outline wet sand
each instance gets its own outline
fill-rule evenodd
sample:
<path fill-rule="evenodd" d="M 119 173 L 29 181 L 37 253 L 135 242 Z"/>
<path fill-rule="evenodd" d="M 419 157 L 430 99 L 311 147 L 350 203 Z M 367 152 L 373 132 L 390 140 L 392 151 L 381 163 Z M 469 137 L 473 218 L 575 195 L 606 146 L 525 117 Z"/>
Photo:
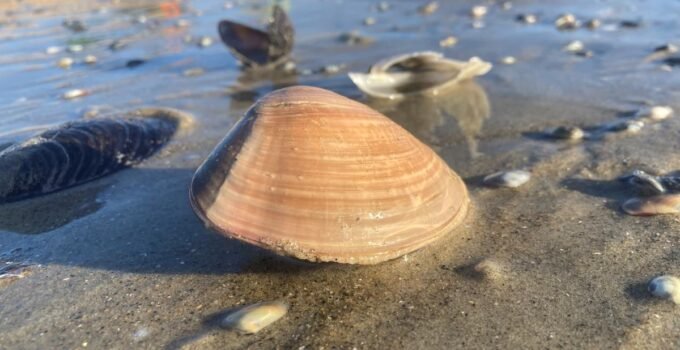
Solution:
<path fill-rule="evenodd" d="M 632 217 L 621 212 L 619 203 L 635 194 L 614 179 L 636 167 L 662 174 L 680 169 L 676 143 L 680 129 L 678 117 L 645 126 L 639 133 L 567 144 L 531 136 L 557 125 L 587 126 L 617 120 L 621 114 L 653 102 L 678 109 L 678 72 L 662 70 L 660 61 L 644 62 L 653 49 L 673 39 L 680 5 L 664 1 L 590 2 L 555 1 L 548 6 L 532 1 L 515 1 L 509 11 L 492 4 L 483 29 L 473 29 L 469 11 L 476 2 L 441 3 L 438 12 L 423 17 L 411 1 L 391 1 L 391 9 L 379 13 L 369 1 L 317 1 L 286 3 L 298 33 L 294 55 L 299 69 L 316 70 L 328 64 L 347 65 L 336 75 L 264 76 L 242 73 L 217 37 L 215 26 L 219 18 L 234 18 L 256 25 L 265 12 L 244 5 L 225 10 L 223 3 L 185 2 L 179 18 L 148 8 L 74 14 L 91 27 L 82 35 L 61 28 L 65 9 L 57 8 L 37 15 L 29 9 L 17 11 L 0 28 L 0 106 L 0 145 L 25 138 L 24 128 L 76 119 L 89 107 L 103 105 L 123 110 L 142 105 L 159 105 L 187 110 L 198 119 L 195 129 L 140 165 L 94 182 L 48 196 L 0 206 L 0 264 L 23 266 L 14 270 L 25 277 L 0 279 L 0 344 L 2 348 L 254 348 L 359 349 L 392 348 L 644 348 L 667 349 L 680 347 L 680 325 L 673 302 L 650 298 L 645 283 L 661 274 L 680 274 L 678 216 Z M 385 113 L 433 148 L 467 183 L 474 207 L 464 225 L 434 245 L 387 263 L 365 267 L 299 262 L 209 232 L 193 214 L 188 201 L 188 185 L 195 168 L 255 99 L 274 89 L 295 84 L 317 85 L 359 100 Z M 478 56 L 495 64 L 490 73 L 435 99 L 415 98 L 397 102 L 368 99 L 347 79 L 346 71 L 363 71 L 381 57 L 416 50 L 438 50 L 458 60 Z M 284 318 L 256 335 L 242 336 L 217 327 L 221 316 L 235 307 L 270 300 L 287 300 L 291 309 Z M 44 48 L 86 36 L 97 39 L 82 52 L 98 55 L 97 66 L 76 65 L 66 72 L 54 65 L 65 54 L 47 55 Z M 505 169 L 530 169 L 532 180 L 518 189 L 494 189 L 481 186 L 484 175 Z M 566 11 L 583 20 L 598 17 L 604 24 L 597 30 L 556 31 L 552 21 Z M 339 34 L 356 29 L 377 40 L 369 46 L 348 46 L 336 40 Z M 562 47 L 577 38 L 595 53 L 590 59 L 562 51 Z M 60 94 L 71 88 L 92 89 L 92 95 L 66 102 Z M 498 270 L 485 278 L 471 267 L 484 258 Z M 539 23 L 529 27 L 514 20 L 521 13 L 538 13 Z M 210 35 L 216 43 L 206 49 L 184 41 Z M 130 45 L 116 52 L 107 49 L 114 38 L 130 38 Z M 439 48 L 439 41 L 452 34 L 459 40 L 452 48 Z M 639 28 L 620 28 L 621 20 L 642 20 Z M 186 78 L 184 70 L 203 67 L 204 75 Z M 133 69 L 125 68 L 127 60 L 142 58 L 147 62 Z M 130 24 L 142 14 L 158 25 Z M 497 63 L 508 54 L 518 58 L 514 66 Z M 367 28 L 361 22 L 370 14 L 377 23 Z M 178 18 L 189 19 L 190 27 L 176 27 Z"/>

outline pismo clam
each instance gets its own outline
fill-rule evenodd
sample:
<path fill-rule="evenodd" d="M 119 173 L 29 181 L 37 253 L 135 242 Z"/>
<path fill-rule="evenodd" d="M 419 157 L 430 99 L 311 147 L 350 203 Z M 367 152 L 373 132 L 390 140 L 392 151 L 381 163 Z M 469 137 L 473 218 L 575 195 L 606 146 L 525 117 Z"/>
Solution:
<path fill-rule="evenodd" d="M 469 201 L 465 183 L 429 148 L 388 118 L 362 104 L 320 88 L 298 86 L 275 91 L 260 99 L 234 127 L 198 169 L 191 184 L 191 202 L 196 213 L 209 227 L 229 237 L 236 238 L 281 254 L 312 261 L 372 264 L 395 258 L 420 248 L 440 238 L 462 222 L 468 209 Z"/>

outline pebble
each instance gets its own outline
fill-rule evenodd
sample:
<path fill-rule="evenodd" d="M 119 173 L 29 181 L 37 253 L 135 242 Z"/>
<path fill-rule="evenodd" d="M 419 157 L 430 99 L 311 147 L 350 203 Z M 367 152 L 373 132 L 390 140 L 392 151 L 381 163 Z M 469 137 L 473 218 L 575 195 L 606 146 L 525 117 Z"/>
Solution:
<path fill-rule="evenodd" d="M 622 205 L 622 210 L 628 214 L 634 216 L 650 216 L 668 214 L 675 214 L 680 213 L 680 194 L 664 194 L 646 198 L 632 198 L 626 201 Z"/>
<path fill-rule="evenodd" d="M 555 26 L 560 30 L 564 30 L 577 29 L 580 24 L 577 20 L 575 16 L 573 14 L 567 13 L 568 14 L 564 14 L 557 18 L 555 22 Z"/>
<path fill-rule="evenodd" d="M 441 40 L 440 39 L 439 46 L 442 47 L 451 47 L 455 45 L 458 41 L 459 40 L 455 37 L 453 36 L 449 36 L 445 38 Z"/>
<path fill-rule="evenodd" d="M 638 111 L 635 116 L 636 118 L 645 119 L 650 119 L 654 121 L 659 121 L 664 120 L 672 116 L 673 112 L 674 112 L 672 108 L 668 106 L 654 106 L 650 108 L 644 108 Z"/>
<path fill-rule="evenodd" d="M 57 62 L 57 66 L 61 67 L 59 68 L 67 69 L 71 68 L 71 67 L 74 62 L 74 61 L 72 58 L 68 57 L 63 57 Z"/>
<path fill-rule="evenodd" d="M 525 24 L 535 24 L 538 20 L 536 15 L 532 14 L 519 14 L 518 16 L 517 14 L 516 20 Z"/>
<path fill-rule="evenodd" d="M 549 136 L 556 139 L 571 140 L 579 140 L 585 138 L 585 132 L 581 128 L 572 126 L 561 126 L 550 130 L 547 132 Z"/>
<path fill-rule="evenodd" d="M 96 56 L 92 55 L 88 55 L 84 57 L 84 63 L 89 64 L 95 64 L 97 61 L 98 60 Z"/>
<path fill-rule="evenodd" d="M 223 319 L 221 324 L 223 327 L 247 334 L 254 334 L 275 322 L 281 318 L 287 313 L 289 306 L 284 302 L 276 301 L 264 302 L 247 306 L 232 313 Z"/>
<path fill-rule="evenodd" d="M 208 47 L 212 45 L 213 43 L 213 42 L 212 38 L 205 36 L 200 39 L 199 44 L 200 47 Z"/>
<path fill-rule="evenodd" d="M 193 68 L 187 69 L 183 71 L 183 76 L 187 77 L 191 77 L 203 75 L 205 72 L 203 68 L 197 67 L 198 68 Z"/>
<path fill-rule="evenodd" d="M 67 49 L 70 52 L 74 53 L 83 51 L 84 48 L 83 45 L 77 44 L 73 44 L 75 45 L 69 45 Z"/>
<path fill-rule="evenodd" d="M 499 61 L 502 63 L 507 65 L 511 65 L 516 63 L 517 61 L 515 57 L 511 56 L 505 56 Z"/>
<path fill-rule="evenodd" d="M 515 188 L 520 186 L 524 184 L 530 180 L 531 176 L 529 172 L 522 170 L 513 170 L 511 171 L 503 171 L 488 175 L 483 179 L 483 183 L 488 186 L 497 187 L 504 187 Z"/>
<path fill-rule="evenodd" d="M 73 89 L 64 93 L 63 96 L 64 99 L 74 99 L 85 96 L 89 93 L 85 90 L 79 89 Z"/>
<path fill-rule="evenodd" d="M 478 18 L 484 17 L 488 12 L 488 8 L 485 6 L 479 5 L 473 7 L 470 12 L 471 16 Z"/>
<path fill-rule="evenodd" d="M 564 47 L 563 50 L 570 52 L 575 52 L 584 50 L 585 48 L 584 44 L 580 41 L 579 40 L 575 40 L 571 42 Z"/>
<path fill-rule="evenodd" d="M 62 51 L 61 47 L 55 46 L 51 46 L 47 48 L 45 52 L 49 55 L 53 55 L 58 53 Z"/>
<path fill-rule="evenodd" d="M 663 275 L 650 280 L 648 287 L 648 291 L 653 295 L 659 298 L 670 299 L 676 304 L 680 304 L 680 279 L 674 276 L 668 275 Z"/>
<path fill-rule="evenodd" d="M 585 24 L 586 27 L 591 30 L 594 30 L 600 27 L 601 25 L 601 21 L 597 19 L 590 19 L 592 20 L 588 20 Z"/>
<path fill-rule="evenodd" d="M 439 5 L 437 1 L 432 1 L 420 7 L 419 10 L 420 13 L 425 15 L 429 15 L 437 11 L 439 7 Z"/>
<path fill-rule="evenodd" d="M 624 121 L 618 122 L 611 125 L 607 128 L 608 131 L 619 132 L 638 133 L 644 126 L 644 122 L 637 120 L 628 120 Z"/>
<path fill-rule="evenodd" d="M 374 39 L 360 34 L 356 31 L 351 31 L 353 32 L 344 33 L 339 36 L 338 40 L 346 44 L 351 45 L 368 45 L 374 42 Z"/>
<path fill-rule="evenodd" d="M 376 23 L 376 19 L 373 17 L 368 17 L 363 20 L 363 24 L 367 26 L 371 26 L 375 24 Z"/>

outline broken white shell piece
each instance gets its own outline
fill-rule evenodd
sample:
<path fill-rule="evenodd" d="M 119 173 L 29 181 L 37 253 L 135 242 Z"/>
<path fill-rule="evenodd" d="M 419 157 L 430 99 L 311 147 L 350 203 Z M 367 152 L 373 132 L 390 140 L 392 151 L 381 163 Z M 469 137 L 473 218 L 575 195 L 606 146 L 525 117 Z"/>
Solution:
<path fill-rule="evenodd" d="M 524 184 L 530 180 L 531 176 L 529 172 L 522 170 L 513 170 L 511 171 L 503 171 L 488 175 L 483 179 L 483 183 L 488 186 L 495 187 L 504 187 L 515 188 L 520 186 Z"/>
<path fill-rule="evenodd" d="M 441 53 L 426 51 L 395 56 L 382 60 L 372 66 L 367 73 L 349 73 L 349 77 L 362 91 L 371 96 L 394 99 L 414 94 L 428 94 L 436 95 L 443 89 L 484 74 L 491 70 L 492 64 L 475 57 L 470 58 L 467 62 L 449 59 L 445 58 Z"/>
<path fill-rule="evenodd" d="M 228 315 L 222 322 L 222 326 L 242 333 L 251 334 L 256 333 L 266 327 L 283 317 L 288 312 L 288 304 L 281 301 L 271 301 L 269 302 L 264 302 L 251 305 L 238 310 Z"/>

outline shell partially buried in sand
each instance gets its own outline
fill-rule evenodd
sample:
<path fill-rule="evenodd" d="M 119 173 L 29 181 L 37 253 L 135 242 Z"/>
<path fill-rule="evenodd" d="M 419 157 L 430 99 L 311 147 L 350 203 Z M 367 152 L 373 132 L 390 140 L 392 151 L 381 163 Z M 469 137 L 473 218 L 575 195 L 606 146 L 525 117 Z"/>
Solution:
<path fill-rule="evenodd" d="M 441 90 L 477 76 L 486 74 L 492 68 L 491 64 L 476 57 L 470 58 L 467 62 L 447 59 L 441 53 L 426 51 L 395 56 L 380 61 L 372 66 L 367 73 L 349 73 L 349 77 L 362 91 L 371 96 L 394 99 L 413 94 L 430 94 L 435 95 Z"/>
<path fill-rule="evenodd" d="M 306 260 L 348 263 L 373 264 L 395 258 L 425 246 L 448 233 L 462 222 L 468 209 L 469 200 L 464 182 L 434 152 L 388 118 L 364 105 L 323 89 L 301 86 L 282 89 L 269 94 L 258 101 L 227 135 L 197 171 L 191 184 L 191 200 L 195 211 L 206 224 L 224 234 L 283 254 Z"/>

